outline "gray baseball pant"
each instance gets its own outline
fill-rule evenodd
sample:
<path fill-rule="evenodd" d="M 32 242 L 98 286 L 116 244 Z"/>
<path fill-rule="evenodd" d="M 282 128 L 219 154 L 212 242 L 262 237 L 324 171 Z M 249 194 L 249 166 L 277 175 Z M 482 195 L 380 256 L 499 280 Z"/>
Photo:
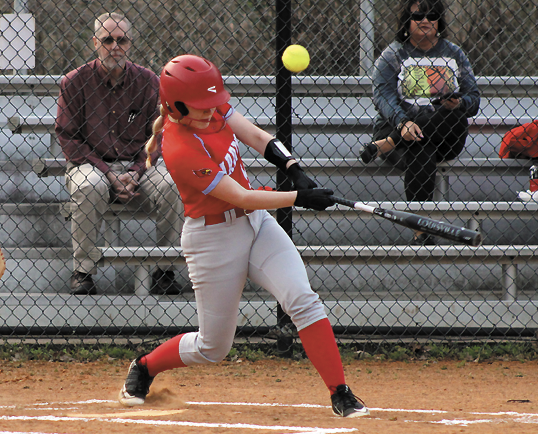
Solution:
<path fill-rule="evenodd" d="M 206 227 L 204 217 L 196 219 L 186 217 L 181 240 L 196 298 L 199 326 L 199 331 L 185 334 L 179 342 L 180 357 L 185 365 L 214 363 L 223 360 L 229 352 L 232 346 L 238 319 L 240 299 L 247 277 L 267 290 L 276 298 L 296 326 L 300 330 L 326 317 L 325 310 L 317 294 L 312 291 L 303 261 L 290 238 L 271 215 L 265 210 L 254 211 L 247 216 L 236 218 L 233 210 L 227 213 L 227 222 Z"/>

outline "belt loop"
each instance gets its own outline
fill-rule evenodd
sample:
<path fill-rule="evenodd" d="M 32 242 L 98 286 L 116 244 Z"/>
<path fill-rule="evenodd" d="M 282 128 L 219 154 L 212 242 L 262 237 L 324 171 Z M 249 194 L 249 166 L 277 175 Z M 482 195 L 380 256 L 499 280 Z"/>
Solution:
<path fill-rule="evenodd" d="M 235 209 L 230 210 L 226 211 L 225 210 L 224 215 L 226 220 L 226 224 L 229 225 L 234 223 L 236 215 L 235 214 Z"/>

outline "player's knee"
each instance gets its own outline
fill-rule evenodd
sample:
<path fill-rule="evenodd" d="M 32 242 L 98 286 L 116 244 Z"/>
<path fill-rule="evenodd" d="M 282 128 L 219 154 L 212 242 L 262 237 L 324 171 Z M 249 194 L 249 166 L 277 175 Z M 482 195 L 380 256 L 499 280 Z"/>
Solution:
<path fill-rule="evenodd" d="M 298 329 L 301 329 L 306 324 L 311 323 L 313 318 L 319 319 L 326 316 L 324 307 L 320 300 L 318 295 L 314 293 L 310 294 L 303 294 L 298 297 L 286 308 L 283 307 L 284 311 L 288 314 Z"/>
<path fill-rule="evenodd" d="M 96 185 L 88 184 L 82 184 L 79 188 L 72 192 L 72 197 L 78 202 L 84 201 L 88 201 L 95 205 L 100 202 L 104 201 L 104 202 L 108 203 L 110 195 L 110 193 L 107 185 L 103 183 L 100 183 Z"/>
<path fill-rule="evenodd" d="M 217 363 L 223 361 L 229 353 L 231 346 L 227 347 L 221 347 L 205 348 L 200 351 L 200 355 L 206 360 L 206 364 Z"/>
<path fill-rule="evenodd" d="M 203 337 L 197 332 L 185 334 L 180 343 L 180 354 L 183 361 L 187 366 L 203 364 L 202 365 L 217 363 L 223 360 L 228 354 L 232 346 L 234 335 L 234 329 L 230 336 L 221 334 L 212 338 Z"/>

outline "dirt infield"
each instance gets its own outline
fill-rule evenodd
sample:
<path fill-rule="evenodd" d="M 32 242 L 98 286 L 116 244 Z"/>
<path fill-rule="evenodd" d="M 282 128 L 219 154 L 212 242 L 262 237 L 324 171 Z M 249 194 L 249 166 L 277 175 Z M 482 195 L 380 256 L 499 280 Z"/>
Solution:
<path fill-rule="evenodd" d="M 344 419 L 333 416 L 329 406 L 328 394 L 318 375 L 308 361 L 275 360 L 223 362 L 215 366 L 178 369 L 161 374 L 156 378 L 146 404 L 139 408 L 122 408 L 115 399 L 123 381 L 129 363 L 112 361 L 95 363 L 17 362 L 0 362 L 0 433 L 130 433 L 243 433 L 248 434 L 291 433 L 414 433 L 538 433 L 538 367 L 536 362 L 504 362 L 482 363 L 448 362 L 393 362 L 355 361 L 345 365 L 347 378 L 354 392 L 362 398 L 371 410 L 371 416 L 357 419 Z"/>

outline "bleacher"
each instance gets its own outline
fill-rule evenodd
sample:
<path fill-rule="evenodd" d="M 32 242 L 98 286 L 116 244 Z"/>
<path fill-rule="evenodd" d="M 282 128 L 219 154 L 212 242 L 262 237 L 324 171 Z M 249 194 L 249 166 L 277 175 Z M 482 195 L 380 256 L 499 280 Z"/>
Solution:
<path fill-rule="evenodd" d="M 435 284 L 430 288 L 417 287 L 400 265 L 414 264 L 420 274 L 431 274 L 440 280 L 456 265 L 458 276 L 452 300 L 472 300 L 471 289 L 478 286 L 473 274 L 482 266 L 492 276 L 483 280 L 492 286 L 481 290 L 482 299 L 522 303 L 533 296 L 525 282 L 533 277 L 528 270 L 538 262 L 538 244 L 533 236 L 538 205 L 517 202 L 516 191 L 527 189 L 529 160 L 500 160 L 497 155 L 501 137 L 510 128 L 538 117 L 534 99 L 538 94 L 538 77 L 478 77 L 482 100 L 480 113 L 473 119 L 467 147 L 458 159 L 440 164 L 435 201 L 423 204 L 404 202 L 400 171 L 380 160 L 366 166 L 358 157 L 359 145 L 369 139 L 374 111 L 371 99 L 371 80 L 367 77 L 293 77 L 293 120 L 295 153 L 319 184 L 335 189 L 339 195 L 394 209 L 405 210 L 464 225 L 482 231 L 485 245 L 475 248 L 443 242 L 436 246 L 418 247 L 409 245 L 410 231 L 339 206 L 320 213 L 299 209 L 294 211 L 294 239 L 308 267 L 331 277 L 327 280 L 313 279 L 313 286 L 318 292 L 343 293 L 357 306 L 374 296 L 382 302 L 398 303 L 398 294 L 407 289 L 414 299 L 443 299 Z M 54 116 L 60 76 L 1 76 L 0 81 L 0 125 L 13 150 L 3 150 L 0 173 L 5 186 L 1 194 L 3 231 L 12 231 L 4 248 L 9 268 L 2 283 L 11 293 L 9 300 L 19 294 L 31 304 L 47 293 L 60 305 L 74 298 L 67 295 L 71 264 L 70 236 L 68 228 L 69 200 L 63 184 L 65 165 L 54 136 Z M 131 219 L 147 220 L 147 216 L 136 214 L 127 206 L 111 206 L 101 259 L 101 266 L 128 265 L 132 267 L 133 305 L 142 305 L 148 294 L 149 272 L 155 264 L 184 263 L 180 247 L 164 249 L 146 245 L 127 245 L 121 233 Z M 274 132 L 274 77 L 224 77 L 236 108 L 263 128 Z M 254 185 L 274 184 L 275 169 L 250 151 L 244 150 L 245 164 Z M 395 291 L 385 291 L 387 269 L 391 270 L 390 278 L 400 283 Z M 32 281 L 27 269 L 40 270 L 44 278 Z M 185 308 L 190 302 L 188 297 L 175 301 Z M 143 222 L 144 232 L 152 224 Z M 104 295 L 114 296 L 113 288 Z M 519 230 L 510 232 L 514 224 Z"/>

